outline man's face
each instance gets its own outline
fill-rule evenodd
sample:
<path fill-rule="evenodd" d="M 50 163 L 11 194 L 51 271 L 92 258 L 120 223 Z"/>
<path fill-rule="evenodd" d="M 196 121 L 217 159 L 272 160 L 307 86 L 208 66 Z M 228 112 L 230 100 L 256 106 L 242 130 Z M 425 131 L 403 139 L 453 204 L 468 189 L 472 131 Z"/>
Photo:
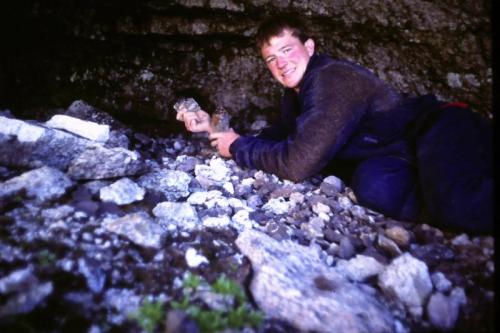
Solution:
<path fill-rule="evenodd" d="M 275 36 L 270 38 L 269 43 L 265 43 L 261 48 L 261 53 L 266 63 L 274 78 L 285 87 L 294 89 L 298 92 L 298 87 L 303 77 L 310 58 L 314 52 L 314 43 L 312 39 L 308 39 L 304 44 L 298 38 L 293 36 L 289 30 L 285 29 L 281 35 Z"/>

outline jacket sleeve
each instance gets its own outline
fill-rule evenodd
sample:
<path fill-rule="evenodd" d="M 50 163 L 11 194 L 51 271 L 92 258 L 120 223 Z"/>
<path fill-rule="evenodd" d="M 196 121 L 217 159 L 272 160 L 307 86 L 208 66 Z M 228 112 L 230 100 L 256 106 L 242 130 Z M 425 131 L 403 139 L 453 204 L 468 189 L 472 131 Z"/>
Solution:
<path fill-rule="evenodd" d="M 237 139 L 230 147 L 230 151 L 237 164 L 241 166 L 263 170 L 293 181 L 298 182 L 319 172 L 334 156 L 351 135 L 363 114 L 369 107 L 371 97 L 375 89 L 375 76 L 346 66 L 337 67 L 333 70 L 328 68 L 316 69 L 307 75 L 301 85 L 298 101 L 301 112 L 296 121 L 295 130 L 285 139 L 276 141 L 253 137 L 243 136 Z"/>

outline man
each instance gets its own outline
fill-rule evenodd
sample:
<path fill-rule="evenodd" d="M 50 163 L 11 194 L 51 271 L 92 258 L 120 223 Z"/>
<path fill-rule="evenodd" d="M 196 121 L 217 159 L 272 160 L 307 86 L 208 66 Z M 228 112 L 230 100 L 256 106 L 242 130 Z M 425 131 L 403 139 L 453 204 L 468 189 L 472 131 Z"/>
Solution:
<path fill-rule="evenodd" d="M 437 101 L 435 96 L 405 97 L 365 68 L 347 61 L 335 60 L 325 55 L 315 54 L 315 43 L 308 35 L 304 26 L 298 19 L 281 16 L 270 18 L 262 23 L 257 33 L 257 44 L 264 60 L 273 77 L 285 88 L 281 104 L 281 119 L 279 123 L 263 131 L 257 136 L 243 136 L 232 131 L 213 133 L 210 126 L 210 116 L 203 111 L 193 113 L 181 112 L 186 128 L 193 132 L 207 131 L 214 147 L 225 157 L 231 157 L 242 167 L 260 169 L 297 182 L 320 172 L 330 172 L 342 178 L 354 191 L 360 204 L 400 220 L 434 223 L 442 227 L 480 233 L 489 232 L 493 230 L 493 196 L 491 126 L 488 120 L 472 112 L 462 103 L 445 103 Z"/>

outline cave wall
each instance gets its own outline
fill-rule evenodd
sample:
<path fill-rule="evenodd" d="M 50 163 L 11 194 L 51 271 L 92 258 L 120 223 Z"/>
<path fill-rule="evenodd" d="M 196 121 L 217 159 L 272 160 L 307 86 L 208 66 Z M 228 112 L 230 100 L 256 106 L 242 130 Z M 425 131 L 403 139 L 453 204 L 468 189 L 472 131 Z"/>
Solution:
<path fill-rule="evenodd" d="M 306 0 L 177 0 L 173 1 L 153 0 L 74 0 L 26 1 L 20 0 L 9 17 L 10 37 L 2 61 L 1 106 L 27 115 L 40 108 L 66 108 L 75 99 L 82 99 L 121 118 L 137 121 L 162 121 L 173 123 L 173 104 L 180 95 L 195 96 L 207 111 L 212 111 L 216 105 L 225 107 L 229 112 L 250 121 L 251 115 L 273 110 L 277 107 L 281 89 L 271 78 L 253 43 L 256 26 L 265 15 L 279 12 L 298 13 L 310 24 L 319 51 L 354 61 L 368 68 L 403 92 L 414 94 L 436 93 L 441 99 L 466 101 L 483 114 L 491 115 L 492 91 L 490 1 L 462 0 L 366 0 L 362 1 L 332 0 L 328 1 Z"/>

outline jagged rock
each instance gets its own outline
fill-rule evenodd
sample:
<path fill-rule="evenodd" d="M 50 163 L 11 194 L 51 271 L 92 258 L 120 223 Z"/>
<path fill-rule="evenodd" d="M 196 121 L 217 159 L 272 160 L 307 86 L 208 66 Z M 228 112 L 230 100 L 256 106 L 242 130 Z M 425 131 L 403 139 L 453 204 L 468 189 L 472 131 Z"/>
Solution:
<path fill-rule="evenodd" d="M 358 254 L 353 258 L 349 260 L 339 260 L 335 268 L 338 272 L 352 281 L 356 281 L 361 282 L 373 276 L 376 276 L 384 270 L 384 266 L 372 257 L 367 256 Z"/>
<path fill-rule="evenodd" d="M 331 175 L 323 179 L 322 183 L 320 184 L 320 188 L 322 192 L 329 196 L 333 196 L 340 192 L 344 190 L 345 186 L 342 180 L 335 176 Z"/>
<path fill-rule="evenodd" d="M 277 197 L 279 198 L 272 198 L 268 200 L 268 202 L 263 205 L 262 208 L 263 209 L 278 215 L 287 213 L 296 206 L 294 201 L 288 201 L 282 197 Z"/>
<path fill-rule="evenodd" d="M 136 294 L 133 290 L 125 289 L 110 288 L 106 292 L 103 299 L 103 303 L 112 311 L 108 317 L 111 323 L 120 324 L 127 320 L 132 313 L 136 312 L 140 305 L 142 297 Z"/>
<path fill-rule="evenodd" d="M 149 191 L 162 194 L 168 201 L 174 201 L 178 199 L 189 195 L 189 185 L 192 179 L 186 172 L 175 170 L 162 169 L 162 170 L 141 176 L 138 181 L 139 185 L 145 188 Z"/>
<path fill-rule="evenodd" d="M 407 230 L 402 227 L 398 226 L 394 226 L 385 230 L 385 232 L 386 236 L 395 242 L 399 247 L 406 248 L 409 246 L 410 240 L 410 234 Z"/>
<path fill-rule="evenodd" d="M 38 278 L 34 275 L 32 266 L 26 268 L 17 270 L 12 272 L 8 275 L 0 279 L 0 294 L 4 294 L 0 308 L 0 317 L 14 315 L 24 313 L 28 313 L 34 309 L 39 304 L 52 293 L 53 289 L 52 282 L 39 283 Z"/>
<path fill-rule="evenodd" d="M 269 317 L 287 321 L 303 331 L 332 332 L 394 332 L 394 319 L 388 310 L 373 296 L 365 293 L 355 284 L 351 283 L 334 270 L 323 263 L 316 249 L 299 245 L 291 241 L 285 241 L 279 242 L 260 232 L 253 230 L 246 230 L 239 235 L 236 243 L 241 252 L 250 259 L 254 273 L 250 288 L 253 296 L 259 307 Z"/>
<path fill-rule="evenodd" d="M 129 239 L 138 245 L 146 247 L 160 248 L 162 238 L 166 231 L 156 223 L 145 213 L 132 213 L 117 219 L 111 218 L 107 218 L 102 222 L 102 226 L 109 231 L 123 236 Z"/>
<path fill-rule="evenodd" d="M 16 137 L 19 142 L 24 143 L 30 143 L 35 142 L 41 138 L 45 133 L 46 129 L 40 126 L 34 125 L 21 120 L 4 117 L 5 116 L 0 116 L 0 133 L 7 136 L 11 135 Z"/>
<path fill-rule="evenodd" d="M 154 206 L 153 213 L 158 219 L 159 224 L 168 230 L 180 230 L 191 231 L 197 228 L 201 225 L 196 210 L 188 203 L 166 202 L 162 202 Z"/>
<path fill-rule="evenodd" d="M 2 183 L 0 187 L 0 199 L 13 196 L 18 194 L 24 190 L 28 196 L 42 202 L 59 198 L 65 194 L 68 188 L 73 187 L 73 183 L 65 174 L 58 170 L 47 166 L 32 170 L 24 173 L 19 176 L 10 179 Z"/>
<path fill-rule="evenodd" d="M 119 147 L 109 149 L 101 146 L 94 146 L 86 149 L 77 157 L 71 161 L 68 171 L 68 175 L 74 179 L 101 179 L 136 175 L 144 172 L 145 166 L 136 152 Z"/>
<path fill-rule="evenodd" d="M 195 268 L 199 266 L 204 263 L 208 264 L 209 262 L 207 258 L 197 253 L 196 249 L 195 249 L 191 247 L 186 250 L 185 257 L 185 258 L 187 265 L 191 268 Z"/>
<path fill-rule="evenodd" d="M 392 261 L 378 277 L 378 284 L 385 294 L 389 297 L 393 295 L 397 297 L 407 308 L 412 315 L 417 318 L 421 317 L 423 313 L 423 307 L 433 288 L 426 264 L 423 262 L 413 257 L 408 253 L 404 253 Z"/>
<path fill-rule="evenodd" d="M 102 125 L 92 122 L 83 120 L 65 115 L 54 115 L 50 120 L 45 123 L 46 126 L 53 128 L 62 129 L 72 133 L 76 134 L 85 138 L 91 140 L 99 142 L 104 143 L 109 139 L 109 135 L 110 129 L 108 125 Z"/>
<path fill-rule="evenodd" d="M 38 283 L 30 285 L 29 287 L 21 292 L 10 297 L 7 300 L 4 304 L 0 306 L 0 317 L 8 316 L 25 313 L 29 313 L 31 311 L 48 297 L 52 292 L 54 288 L 52 282 L 47 282 L 43 283 Z"/>
<path fill-rule="evenodd" d="M 38 125 L 15 119 L 12 119 L 0 116 L 0 163 L 9 166 L 17 166 L 40 167 L 41 164 L 57 168 L 61 170 L 66 170 L 72 159 L 88 147 L 97 144 L 93 142 L 59 130 L 46 128 Z"/>
<path fill-rule="evenodd" d="M 27 289 L 31 285 L 35 284 L 39 281 L 33 274 L 33 270 L 31 266 L 26 268 L 17 270 L 12 272 L 8 275 L 0 279 L 0 294 L 7 294 L 20 291 Z"/>
<path fill-rule="evenodd" d="M 225 182 L 229 181 L 229 177 L 231 172 L 224 162 L 221 158 L 213 158 L 209 163 L 209 165 L 195 165 L 195 172 L 196 178 L 200 184 L 205 188 L 207 188 L 212 185 L 222 186 Z"/>
<path fill-rule="evenodd" d="M 427 305 L 427 314 L 432 325 L 443 331 L 449 331 L 455 327 L 458 317 L 460 305 L 453 297 L 446 296 L 439 292 L 433 294 L 430 298 Z"/>
<path fill-rule="evenodd" d="M 222 215 L 224 216 L 218 216 L 214 217 L 208 216 L 203 218 L 202 221 L 203 226 L 209 228 L 214 228 L 219 229 L 224 228 L 230 225 L 231 224 L 231 220 L 230 219 L 227 215 Z"/>
<path fill-rule="evenodd" d="M 94 259 L 90 258 L 79 258 L 78 261 L 78 271 L 85 277 L 88 288 L 94 293 L 99 293 L 103 290 L 105 283 L 106 279 L 106 275 L 104 271 L 99 267 L 100 263 Z"/>
<path fill-rule="evenodd" d="M 434 272 L 436 273 L 431 274 L 431 280 L 436 290 L 443 293 L 447 292 L 451 289 L 452 285 L 452 284 L 446 277 L 443 273 L 439 272 Z"/>
<path fill-rule="evenodd" d="M 133 202 L 142 200 L 144 198 L 145 190 L 139 186 L 134 182 L 128 178 L 123 178 L 107 186 L 101 188 L 99 192 L 100 199 L 103 201 L 110 201 L 115 203 L 118 205 L 124 205 L 129 204 Z"/>

